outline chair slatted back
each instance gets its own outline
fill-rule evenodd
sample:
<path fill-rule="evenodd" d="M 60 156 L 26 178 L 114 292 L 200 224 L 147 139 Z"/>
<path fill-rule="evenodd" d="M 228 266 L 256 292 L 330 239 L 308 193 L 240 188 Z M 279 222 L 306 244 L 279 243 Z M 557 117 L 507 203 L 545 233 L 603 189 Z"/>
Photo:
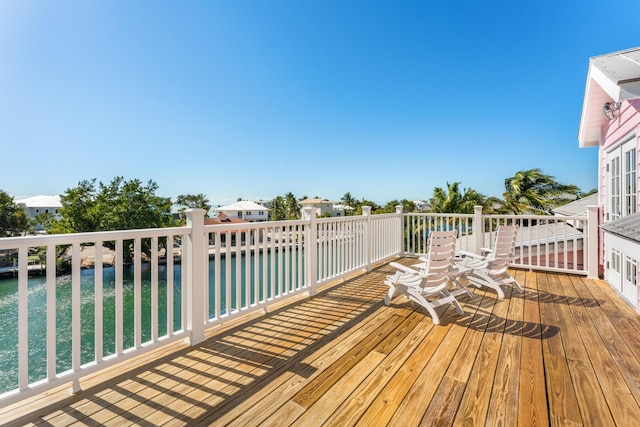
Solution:
<path fill-rule="evenodd" d="M 457 230 L 450 231 L 433 231 L 429 234 L 428 245 L 428 249 L 425 272 L 427 274 L 426 279 L 423 283 L 423 286 L 435 286 L 449 279 L 449 273 L 452 269 L 454 265 L 455 250 Z"/>
<path fill-rule="evenodd" d="M 496 234 L 496 238 L 493 250 L 489 255 L 490 263 L 490 270 L 495 271 L 506 271 L 515 256 L 515 245 L 517 238 L 518 226 L 516 225 L 508 226 L 502 225 L 498 227 Z"/>

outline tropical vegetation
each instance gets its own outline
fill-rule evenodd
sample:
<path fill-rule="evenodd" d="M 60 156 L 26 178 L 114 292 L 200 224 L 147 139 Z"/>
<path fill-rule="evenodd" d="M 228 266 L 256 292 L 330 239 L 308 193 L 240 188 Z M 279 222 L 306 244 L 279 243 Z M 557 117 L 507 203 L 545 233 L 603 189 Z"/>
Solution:
<path fill-rule="evenodd" d="M 28 230 L 29 226 L 29 221 L 27 215 L 21 207 L 15 203 L 14 198 L 1 189 L 0 191 L 0 237 L 9 237 L 22 234 Z"/>
<path fill-rule="evenodd" d="M 166 227 L 184 224 L 184 210 L 191 208 L 202 208 L 208 213 L 211 208 L 210 200 L 203 194 L 183 194 L 175 198 L 179 216 L 176 220 L 171 213 L 172 199 L 156 195 L 159 186 L 150 179 L 145 185 L 138 179 L 126 180 L 122 177 L 117 177 L 108 183 L 99 182 L 95 179 L 80 181 L 77 186 L 69 188 L 61 197 L 62 207 L 59 212 L 59 219 L 55 219 L 52 214 L 41 214 L 35 220 L 29 220 L 23 209 L 5 192 L 0 189 L 0 237 L 20 235 L 34 230 L 37 223 L 51 233 L 69 233 Z M 471 188 L 462 188 L 460 182 L 446 183 L 446 187 L 435 187 L 429 201 L 432 212 L 472 214 L 474 206 L 482 206 L 485 213 L 539 214 L 551 214 L 553 209 L 576 198 L 585 196 L 593 192 L 582 193 L 577 186 L 561 184 L 553 176 L 543 173 L 540 169 L 520 170 L 504 181 L 503 198 L 488 197 Z M 397 205 L 402 205 L 404 213 L 416 211 L 415 203 L 406 199 L 393 200 L 382 206 L 371 200 L 356 197 L 347 191 L 340 200 L 346 215 L 361 215 L 363 206 L 370 206 L 373 213 L 394 213 Z M 300 218 L 300 201 L 308 197 L 297 198 L 291 191 L 281 196 L 277 196 L 268 203 L 271 220 L 292 220 Z"/>

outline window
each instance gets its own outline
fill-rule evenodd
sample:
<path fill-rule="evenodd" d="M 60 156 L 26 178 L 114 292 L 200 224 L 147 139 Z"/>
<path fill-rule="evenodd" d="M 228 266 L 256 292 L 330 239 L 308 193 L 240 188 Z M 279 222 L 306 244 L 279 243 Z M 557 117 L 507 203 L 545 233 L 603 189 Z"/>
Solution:
<path fill-rule="evenodd" d="M 620 270 L 621 256 L 620 252 L 615 249 L 612 249 L 611 252 L 611 261 L 610 259 L 611 265 L 611 269 L 612 269 L 618 273 L 620 273 Z"/>
<path fill-rule="evenodd" d="M 611 214 L 610 219 L 613 220 L 620 218 L 621 214 L 620 205 L 620 157 L 616 157 L 611 160 L 610 167 L 610 186 Z"/>
<path fill-rule="evenodd" d="M 637 286 L 637 264 L 635 259 L 626 256 L 625 263 L 626 278 L 627 282 L 633 285 L 633 286 Z"/>
<path fill-rule="evenodd" d="M 637 140 L 635 134 L 607 152 L 606 161 L 606 192 L 605 217 L 606 221 L 615 220 L 625 216 L 637 213 Z"/>
<path fill-rule="evenodd" d="M 636 212 L 636 169 L 637 165 L 636 158 L 636 150 L 632 148 L 624 153 L 624 173 L 625 185 L 624 189 L 625 205 L 625 210 L 627 216 Z"/>

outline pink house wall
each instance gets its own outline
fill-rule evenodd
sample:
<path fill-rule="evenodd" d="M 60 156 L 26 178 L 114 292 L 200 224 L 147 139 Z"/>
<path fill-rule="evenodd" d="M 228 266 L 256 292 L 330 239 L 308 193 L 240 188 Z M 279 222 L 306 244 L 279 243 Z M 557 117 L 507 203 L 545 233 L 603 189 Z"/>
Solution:
<path fill-rule="evenodd" d="M 640 99 L 636 100 L 624 101 L 621 106 L 620 116 L 602 127 L 602 143 L 599 150 L 599 191 L 600 197 L 601 215 L 604 215 L 604 206 L 606 198 L 606 152 L 623 138 L 636 130 L 636 147 L 637 149 L 640 133 Z M 635 159 L 640 162 L 640 155 Z M 640 179 L 640 174 L 638 174 L 636 179 Z M 640 189 L 640 186 L 635 187 Z M 637 201 L 640 202 L 640 197 Z"/>
<path fill-rule="evenodd" d="M 607 195 L 606 178 L 606 155 L 608 150 L 635 131 L 635 139 L 636 151 L 639 155 L 636 156 L 636 171 L 640 171 L 640 99 L 622 102 L 619 117 L 609 122 L 602 127 L 601 144 L 599 150 L 599 178 L 598 182 L 600 214 L 600 222 L 602 225 L 605 221 L 605 207 Z M 604 270 L 604 244 L 603 231 L 600 229 L 599 250 L 600 271 Z M 640 173 L 636 173 L 636 189 L 637 193 L 636 202 L 636 212 L 640 212 Z M 637 310 L 640 314 L 640 294 L 639 292 Z"/>

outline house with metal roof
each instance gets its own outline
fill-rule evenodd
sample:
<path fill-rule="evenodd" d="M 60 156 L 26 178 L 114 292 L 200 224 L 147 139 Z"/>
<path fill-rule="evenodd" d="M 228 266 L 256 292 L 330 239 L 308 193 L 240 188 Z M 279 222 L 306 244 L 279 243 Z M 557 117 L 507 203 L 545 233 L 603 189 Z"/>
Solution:
<path fill-rule="evenodd" d="M 578 221 L 568 221 L 571 225 L 580 230 L 583 230 L 586 222 L 588 210 L 587 206 L 593 206 L 598 204 L 598 194 L 595 193 L 558 207 L 553 209 L 553 214 L 556 216 L 577 216 L 584 217 L 585 221 L 580 220 Z"/>
<path fill-rule="evenodd" d="M 237 218 L 252 222 L 259 222 L 268 221 L 269 217 L 269 210 L 263 206 L 251 201 L 242 200 L 232 204 L 220 207 L 215 209 L 216 215 L 223 213 L 230 218 Z"/>
<path fill-rule="evenodd" d="M 640 132 L 640 47 L 590 58 L 578 136 L 579 147 L 598 147 L 599 155 L 597 204 L 600 209 L 601 236 L 600 243 L 600 265 L 606 281 L 626 300 L 640 312 L 638 285 L 638 261 L 640 257 L 640 231 L 638 181 L 638 155 Z"/>
<path fill-rule="evenodd" d="M 36 196 L 14 200 L 16 204 L 22 207 L 28 218 L 34 221 L 38 215 L 47 214 L 51 214 L 56 219 L 60 219 L 59 211 L 62 207 L 61 198 L 59 195 L 40 195 Z M 42 224 L 38 223 L 35 228 L 35 232 L 41 232 L 45 229 Z"/>
<path fill-rule="evenodd" d="M 58 195 L 40 195 L 36 196 L 14 200 L 16 204 L 22 206 L 25 212 L 30 219 L 35 219 L 36 216 L 45 213 L 50 213 L 57 218 L 59 217 L 58 211 L 62 208 L 61 197 Z"/>

